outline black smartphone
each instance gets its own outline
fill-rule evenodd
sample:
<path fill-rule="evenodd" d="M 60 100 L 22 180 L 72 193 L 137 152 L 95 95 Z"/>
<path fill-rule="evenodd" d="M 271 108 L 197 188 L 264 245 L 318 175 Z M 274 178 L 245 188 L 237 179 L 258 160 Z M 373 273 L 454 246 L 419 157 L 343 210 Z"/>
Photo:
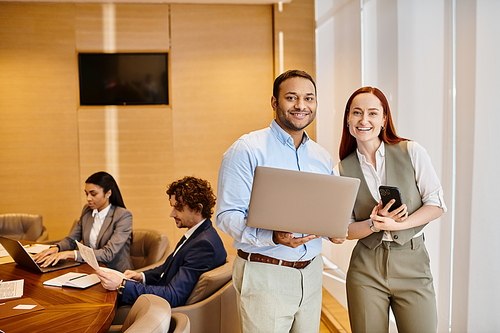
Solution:
<path fill-rule="evenodd" d="M 402 205 L 402 201 L 400 192 L 398 188 L 397 187 L 381 185 L 379 188 L 379 191 L 381 196 L 382 202 L 384 207 L 388 204 L 391 199 L 395 199 L 395 204 L 394 202 L 389 211 L 390 212 L 391 212 L 398 208 Z"/>

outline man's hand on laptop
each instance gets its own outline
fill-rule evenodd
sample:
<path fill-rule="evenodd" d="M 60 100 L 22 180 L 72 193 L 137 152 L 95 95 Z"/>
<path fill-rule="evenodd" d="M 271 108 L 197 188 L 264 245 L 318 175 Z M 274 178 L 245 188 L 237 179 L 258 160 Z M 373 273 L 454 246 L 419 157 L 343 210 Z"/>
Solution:
<path fill-rule="evenodd" d="M 274 243 L 284 245 L 290 247 L 295 248 L 308 242 L 309 241 L 321 237 L 314 235 L 310 235 L 302 237 L 294 237 L 294 234 L 289 232 L 274 231 L 273 234 L 273 239 Z"/>

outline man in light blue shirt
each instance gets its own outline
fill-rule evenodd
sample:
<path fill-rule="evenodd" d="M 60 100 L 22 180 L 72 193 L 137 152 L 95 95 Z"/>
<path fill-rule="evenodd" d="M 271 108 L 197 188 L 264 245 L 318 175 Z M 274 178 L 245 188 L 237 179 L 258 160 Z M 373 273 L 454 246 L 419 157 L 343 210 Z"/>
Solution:
<path fill-rule="evenodd" d="M 310 75 L 302 71 L 292 70 L 282 74 L 275 80 L 271 102 L 276 117 L 268 128 L 243 135 L 224 154 L 219 173 L 217 210 L 215 222 L 218 228 L 234 238 L 233 246 L 239 251 L 234 264 L 233 281 L 239 300 L 240 323 L 243 332 L 318 332 L 320 320 L 323 263 L 320 255 L 322 243 L 320 236 L 306 235 L 247 227 L 246 222 L 255 167 L 259 165 L 324 174 L 332 174 L 333 162 L 327 151 L 309 138 L 304 129 L 315 119 L 317 105 L 315 84 Z M 301 197 L 290 197 L 290 205 L 301 205 Z M 331 239 L 336 243 L 342 243 L 344 239 Z"/>

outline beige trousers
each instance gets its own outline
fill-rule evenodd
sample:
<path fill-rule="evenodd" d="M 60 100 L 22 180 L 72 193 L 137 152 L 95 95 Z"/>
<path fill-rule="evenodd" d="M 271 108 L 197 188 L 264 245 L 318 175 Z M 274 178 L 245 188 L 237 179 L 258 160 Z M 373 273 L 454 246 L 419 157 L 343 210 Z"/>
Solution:
<path fill-rule="evenodd" d="M 247 261 L 237 256 L 233 268 L 233 282 L 238 298 L 240 322 L 242 333 L 284 333 L 288 332 L 299 333 L 318 333 L 320 324 L 322 293 L 322 281 L 323 261 L 319 254 L 307 267 L 300 269 L 275 265 L 271 264 Z"/>
<path fill-rule="evenodd" d="M 424 242 L 424 237 L 422 235 L 401 246 L 393 242 L 384 242 L 373 251 L 358 241 L 353 251 L 347 276 L 347 291 L 349 314 L 352 333 L 387 333 L 389 321 L 389 306 L 393 310 L 399 333 L 435 333 L 437 329 L 437 312 L 433 280 L 430 270 L 430 260 Z"/>

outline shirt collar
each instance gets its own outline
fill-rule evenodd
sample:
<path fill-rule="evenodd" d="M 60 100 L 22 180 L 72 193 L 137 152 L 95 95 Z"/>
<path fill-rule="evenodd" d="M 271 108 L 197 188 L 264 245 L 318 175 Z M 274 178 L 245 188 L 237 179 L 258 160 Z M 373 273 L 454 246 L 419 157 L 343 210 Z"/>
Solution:
<path fill-rule="evenodd" d="M 274 119 L 270 125 L 271 129 L 275 134 L 277 138 L 282 144 L 286 144 L 287 142 L 292 145 L 294 145 L 294 143 L 293 139 L 290 134 L 289 134 L 282 128 L 278 124 L 275 119 Z M 309 137 L 306 131 L 304 131 L 304 133 L 301 144 L 302 144 L 306 143 L 309 139 Z"/>
<path fill-rule="evenodd" d="M 187 230 L 185 234 L 184 235 L 187 240 L 201 225 L 206 219 L 204 219 L 198 223 L 191 228 Z"/>
<path fill-rule="evenodd" d="M 379 147 L 376 152 L 376 157 L 380 157 L 383 158 L 385 155 L 385 143 L 386 142 L 382 141 Z M 366 159 L 364 155 L 359 152 L 358 148 L 356 148 L 356 152 L 357 154 L 358 160 L 362 162 L 366 162 Z"/>
<path fill-rule="evenodd" d="M 108 205 L 108 206 L 99 212 L 97 209 L 94 209 L 92 213 L 92 217 L 95 217 L 97 214 L 102 222 L 103 221 L 107 215 L 111 207 L 111 204 Z"/>

